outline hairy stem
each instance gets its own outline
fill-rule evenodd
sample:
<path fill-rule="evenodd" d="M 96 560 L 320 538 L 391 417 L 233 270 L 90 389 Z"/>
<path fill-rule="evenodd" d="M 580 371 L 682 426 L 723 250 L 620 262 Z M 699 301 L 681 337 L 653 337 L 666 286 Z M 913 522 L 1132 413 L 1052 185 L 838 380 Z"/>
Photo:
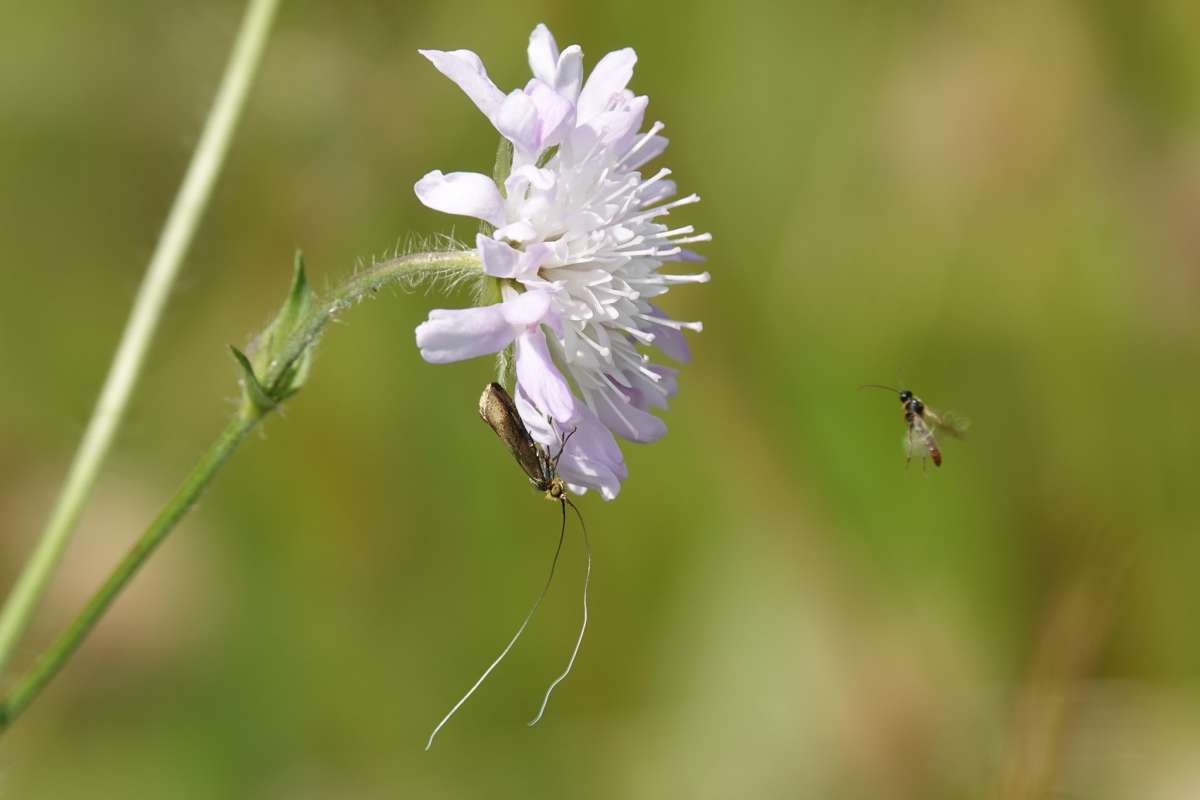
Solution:
<path fill-rule="evenodd" d="M 144 563 L 190 509 L 246 435 L 266 414 L 266 410 L 245 404 L 190 472 L 175 494 L 144 532 L 71 624 L 41 656 L 0 705 L 0 734 L 19 716 L 61 669 Z M 281 344 L 278 356 L 259 380 L 265 386 L 274 386 L 289 367 L 312 347 L 334 316 L 363 298 L 391 285 L 407 285 L 423 279 L 481 273 L 478 257 L 474 252 L 454 251 L 437 253 L 418 253 L 381 262 L 356 274 L 318 303 Z"/>
<path fill-rule="evenodd" d="M 444 278 L 455 280 L 465 274 L 483 276 L 478 254 L 474 251 L 450 250 L 452 251 L 415 253 L 379 262 L 353 275 L 327 297 L 317 302 L 312 310 L 296 327 L 295 331 L 280 347 L 277 356 L 260 379 L 263 386 L 273 386 L 284 372 L 314 344 L 328 324 L 341 312 L 357 302 L 391 285 L 415 285 L 424 281 Z"/>
<path fill-rule="evenodd" d="M 0 612 L 0 673 L 4 670 L 30 620 L 65 549 L 123 417 L 174 282 L 209 199 L 268 38 L 278 0 L 251 0 L 220 86 L 197 147 L 156 246 L 85 434 L 75 455 L 55 505 L 36 546 Z"/>

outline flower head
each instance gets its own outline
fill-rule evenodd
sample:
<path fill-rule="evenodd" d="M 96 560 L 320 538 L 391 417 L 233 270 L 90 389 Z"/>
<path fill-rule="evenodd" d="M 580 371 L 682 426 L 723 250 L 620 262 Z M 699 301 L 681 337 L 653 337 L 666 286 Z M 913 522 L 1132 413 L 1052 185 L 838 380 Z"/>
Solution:
<path fill-rule="evenodd" d="M 702 260 L 684 246 L 712 238 L 687 226 L 672 228 L 664 222 L 672 210 L 699 201 L 695 194 L 676 199 L 677 189 L 666 168 L 645 176 L 639 169 L 666 149 L 661 122 L 641 131 L 648 99 L 628 91 L 636 55 L 629 47 L 604 56 L 584 81 L 581 50 L 576 44 L 561 51 L 545 25 L 538 25 L 530 36 L 528 55 L 534 78 L 506 95 L 490 80 L 478 56 L 469 51 L 421 51 L 436 68 L 456 83 L 512 145 L 512 166 L 500 183 L 482 174 L 429 172 L 414 187 L 421 202 L 437 211 L 474 217 L 488 224 L 475 241 L 486 274 L 502 282 L 502 302 L 482 308 L 433 311 L 415 333 L 423 358 L 439 364 L 515 348 L 517 408 L 534 438 L 552 450 L 573 429 L 559 464 L 560 474 L 577 494 L 594 487 L 607 499 L 615 497 L 627 471 L 613 432 L 632 442 L 652 442 L 664 435 L 667 427 L 649 408 L 663 408 L 677 389 L 676 369 L 654 363 L 641 349 L 652 345 L 676 361 L 689 360 L 683 329 L 700 331 L 701 323 L 674 321 L 652 301 L 675 284 L 707 282 L 708 273 L 660 274 L 663 262 Z"/>

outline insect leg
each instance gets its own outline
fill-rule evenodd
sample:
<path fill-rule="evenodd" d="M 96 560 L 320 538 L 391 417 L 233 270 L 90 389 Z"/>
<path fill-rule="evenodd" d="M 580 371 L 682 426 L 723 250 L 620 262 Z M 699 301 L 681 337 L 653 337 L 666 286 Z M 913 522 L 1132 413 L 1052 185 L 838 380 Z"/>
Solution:
<path fill-rule="evenodd" d="M 577 431 L 577 427 L 574 428 L 563 438 L 558 451 L 553 458 L 552 461 L 555 473 L 557 473 L 558 463 L 564 452 L 566 445 L 569 440 Z"/>

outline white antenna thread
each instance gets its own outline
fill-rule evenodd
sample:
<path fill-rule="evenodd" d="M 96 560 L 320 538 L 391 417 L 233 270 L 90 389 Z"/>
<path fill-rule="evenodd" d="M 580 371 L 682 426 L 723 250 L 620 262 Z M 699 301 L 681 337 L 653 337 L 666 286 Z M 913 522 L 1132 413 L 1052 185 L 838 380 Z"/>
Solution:
<path fill-rule="evenodd" d="M 426 752 L 431 748 L 434 740 L 439 732 L 459 709 L 473 694 L 495 668 L 506 656 L 513 647 L 524 631 L 547 593 L 553 579 L 556 567 L 562 547 L 565 533 L 566 509 L 564 503 L 562 513 L 562 525 L 559 538 L 546 583 L 514 635 L 499 655 L 487 668 L 467 692 L 450 710 L 437 725 L 430 734 L 425 748 Z M 590 570 L 590 554 L 589 556 L 589 572 Z"/>
<path fill-rule="evenodd" d="M 574 647 L 565 670 L 551 683 L 547 689 L 538 712 L 527 725 L 531 727 L 537 724 L 543 716 L 553 691 L 570 673 L 580 650 L 588 622 L 588 593 L 592 564 L 592 555 L 586 527 L 581 514 L 573 502 L 568 499 L 564 501 L 564 520 L 565 518 L 565 506 L 569 504 L 580 521 L 585 549 L 586 557 L 586 566 L 585 579 L 583 587 L 583 617 L 581 627 Z"/>

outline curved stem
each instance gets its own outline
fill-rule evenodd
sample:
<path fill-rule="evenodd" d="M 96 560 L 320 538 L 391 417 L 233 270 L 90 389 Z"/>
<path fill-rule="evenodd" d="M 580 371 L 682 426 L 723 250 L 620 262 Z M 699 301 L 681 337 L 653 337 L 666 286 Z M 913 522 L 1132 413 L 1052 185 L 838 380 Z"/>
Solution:
<path fill-rule="evenodd" d="M 329 323 L 341 312 L 361 300 L 391 285 L 415 285 L 424 281 L 446 278 L 452 282 L 465 275 L 483 276 L 479 255 L 476 251 L 453 250 L 441 252 L 422 252 L 398 257 L 377 263 L 353 275 L 327 297 L 316 302 L 311 312 L 297 324 L 295 330 L 280 346 L 277 357 L 259 379 L 264 386 L 273 386 L 284 372 L 314 344 Z"/>
<path fill-rule="evenodd" d="M 0 733 L 7 729 L 66 663 L 116 598 L 158 546 L 192 507 L 202 492 L 248 433 L 267 413 L 249 405 L 236 415 L 192 470 L 171 499 L 153 521 L 67 629 L 44 653 L 0 705 Z M 280 354 L 261 381 L 272 386 L 289 365 L 312 347 L 333 317 L 357 301 L 388 286 L 431 277 L 479 272 L 479 257 L 473 252 L 458 251 L 439 253 L 418 253 L 381 262 L 353 276 L 315 306 L 281 345 Z"/>
<path fill-rule="evenodd" d="M 0 612 L 0 669 L 2 673 L 43 594 L 51 575 L 60 560 L 120 424 L 175 279 L 210 196 L 263 51 L 279 0 L 251 0 L 205 128 L 152 256 L 94 411 L 49 519 L 34 550 Z"/>

